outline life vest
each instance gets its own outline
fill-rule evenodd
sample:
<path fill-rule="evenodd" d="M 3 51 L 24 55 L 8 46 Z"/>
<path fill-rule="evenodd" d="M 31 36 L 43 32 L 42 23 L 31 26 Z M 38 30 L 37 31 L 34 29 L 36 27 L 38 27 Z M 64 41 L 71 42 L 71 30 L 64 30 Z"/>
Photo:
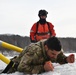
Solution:
<path fill-rule="evenodd" d="M 35 37 L 36 41 L 39 41 L 43 39 L 48 39 L 51 35 L 49 27 L 50 29 L 49 24 L 50 23 L 47 23 L 43 25 L 42 26 L 39 22 L 37 25 Z"/>

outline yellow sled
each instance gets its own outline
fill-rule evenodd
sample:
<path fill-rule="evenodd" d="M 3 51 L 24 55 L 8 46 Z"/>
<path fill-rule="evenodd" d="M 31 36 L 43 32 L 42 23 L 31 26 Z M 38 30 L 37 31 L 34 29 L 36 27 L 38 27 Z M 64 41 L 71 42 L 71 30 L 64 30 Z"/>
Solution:
<path fill-rule="evenodd" d="M 7 64 L 9 64 L 10 63 L 10 59 L 9 59 L 2 54 L 0 52 L 0 60 L 1 60 Z"/>
<path fill-rule="evenodd" d="M 22 52 L 23 49 L 19 47 L 13 45 L 0 40 L 0 46 L 4 47 L 5 48 L 13 50 L 18 52 Z"/>
<path fill-rule="evenodd" d="M 7 57 L 0 53 L 0 60 L 1 60 L 8 65 L 7 66 L 5 69 L 4 69 L 2 73 L 7 73 L 7 72 L 11 67 L 12 66 L 14 65 L 14 62 L 7 58 Z M 23 49 L 19 47 L 13 45 L 0 40 L 0 46 L 4 47 L 5 48 L 19 52 L 22 52 Z"/>
<path fill-rule="evenodd" d="M 10 70 L 8 69 L 12 69 L 10 68 L 17 65 L 12 61 L 6 57 L 2 54 L 0 52 L 0 59 L 8 65 L 6 67 L 0 74 L 2 73 L 6 73 Z"/>
<path fill-rule="evenodd" d="M 22 52 L 23 49 L 19 47 L 13 45 L 0 40 L 0 46 L 4 47 L 5 48 L 19 52 Z M 0 53 L 0 60 L 1 60 L 7 64 L 9 64 L 10 60 L 11 59 L 6 58 L 3 54 Z"/>

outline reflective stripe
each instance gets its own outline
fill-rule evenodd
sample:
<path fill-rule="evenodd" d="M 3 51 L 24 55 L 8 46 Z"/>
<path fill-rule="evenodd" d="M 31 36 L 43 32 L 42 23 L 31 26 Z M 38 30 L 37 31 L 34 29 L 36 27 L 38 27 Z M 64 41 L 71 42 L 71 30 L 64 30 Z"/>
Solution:
<path fill-rule="evenodd" d="M 50 35 L 50 32 L 46 32 L 44 33 L 37 33 L 37 35 Z"/>
<path fill-rule="evenodd" d="M 32 30 L 30 30 L 30 32 L 35 32 Z"/>
<path fill-rule="evenodd" d="M 37 41 L 39 41 L 43 39 L 47 39 L 51 36 L 50 31 L 47 24 L 44 25 L 44 26 L 40 24 L 39 23 L 38 29 L 36 35 L 36 37 L 35 37 Z"/>

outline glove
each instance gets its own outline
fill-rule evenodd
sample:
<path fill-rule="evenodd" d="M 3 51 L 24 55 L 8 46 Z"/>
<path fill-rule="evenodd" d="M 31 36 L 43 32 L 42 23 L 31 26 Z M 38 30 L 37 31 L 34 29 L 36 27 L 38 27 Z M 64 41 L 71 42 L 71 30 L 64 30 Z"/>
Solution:
<path fill-rule="evenodd" d="M 70 54 L 67 58 L 68 59 L 66 59 L 68 63 L 74 63 L 75 61 L 75 55 L 74 54 Z"/>
<path fill-rule="evenodd" d="M 31 43 L 36 43 L 38 41 L 32 40 L 31 39 Z"/>

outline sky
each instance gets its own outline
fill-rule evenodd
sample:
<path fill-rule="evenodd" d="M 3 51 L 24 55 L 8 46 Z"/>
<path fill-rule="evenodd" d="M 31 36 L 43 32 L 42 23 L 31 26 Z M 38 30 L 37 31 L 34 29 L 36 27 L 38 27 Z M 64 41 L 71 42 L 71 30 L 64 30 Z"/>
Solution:
<path fill-rule="evenodd" d="M 44 9 L 47 11 L 48 11 L 47 19 L 46 20 L 50 22 L 54 25 L 54 27 L 56 34 L 57 37 L 76 37 L 76 0 L 0 0 L 0 34 L 12 34 L 24 36 L 29 36 L 30 34 L 30 30 L 33 24 L 39 20 L 38 13 L 39 10 Z"/>

